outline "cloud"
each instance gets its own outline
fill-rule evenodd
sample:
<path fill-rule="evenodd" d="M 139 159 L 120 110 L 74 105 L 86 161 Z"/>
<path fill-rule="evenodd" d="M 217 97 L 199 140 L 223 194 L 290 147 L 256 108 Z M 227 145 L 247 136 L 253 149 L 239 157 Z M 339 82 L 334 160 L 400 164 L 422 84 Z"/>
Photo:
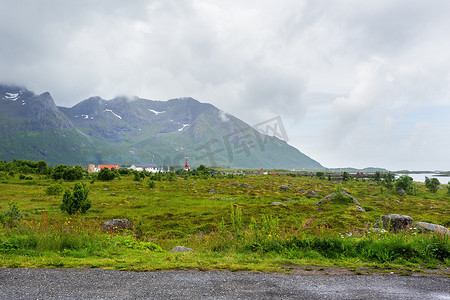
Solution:
<path fill-rule="evenodd" d="M 449 127 L 444 117 L 432 117 L 449 106 L 450 73 L 450 41 L 448 37 L 450 1 L 440 0 L 425 3 L 419 0 L 327 1 L 316 0 L 256 1 L 140 0 L 129 2 L 110 0 L 83 2 L 72 0 L 14 1 L 0 0 L 0 82 L 22 84 L 38 93 L 50 91 L 58 105 L 70 106 L 95 94 L 107 99 L 120 95 L 130 95 L 159 100 L 189 96 L 211 103 L 251 124 L 258 123 L 278 115 L 282 117 L 292 144 L 327 165 L 341 166 L 358 164 L 363 167 L 369 164 L 396 165 L 398 149 L 405 149 L 403 157 L 414 157 L 419 151 L 409 147 L 418 133 L 417 124 L 429 124 L 429 129 L 439 133 L 430 137 L 425 147 L 429 152 L 433 145 L 450 146 L 437 138 Z M 438 151 L 439 162 L 450 170 L 450 160 Z M 406 168 L 417 164 L 412 158 L 405 162 Z M 425 116 L 415 113 L 425 110 L 429 113 Z"/>

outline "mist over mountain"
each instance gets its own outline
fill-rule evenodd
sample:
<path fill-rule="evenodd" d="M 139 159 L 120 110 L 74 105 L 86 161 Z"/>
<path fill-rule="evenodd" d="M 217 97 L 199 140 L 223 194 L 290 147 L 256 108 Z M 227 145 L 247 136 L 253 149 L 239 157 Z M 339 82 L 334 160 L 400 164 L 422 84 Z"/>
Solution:
<path fill-rule="evenodd" d="M 160 167 L 184 165 L 184 161 L 187 156 L 191 166 L 203 165 L 236 168 L 266 168 L 318 170 L 325 169 L 320 164 L 277 137 L 264 134 L 237 118 L 220 110 L 211 104 L 203 103 L 191 98 L 181 98 L 164 101 L 156 101 L 139 98 L 118 97 L 108 100 L 97 97 L 92 97 L 81 102 L 70 108 L 57 106 L 49 93 L 37 95 L 23 87 L 0 85 L 0 136 L 3 141 L 0 145 L 0 159 L 5 160 L 19 159 L 44 160 L 51 164 L 90 164 L 111 163 L 123 165 L 130 165 L 134 163 L 154 163 Z M 260 129 L 277 129 L 279 124 L 262 124 Z"/>

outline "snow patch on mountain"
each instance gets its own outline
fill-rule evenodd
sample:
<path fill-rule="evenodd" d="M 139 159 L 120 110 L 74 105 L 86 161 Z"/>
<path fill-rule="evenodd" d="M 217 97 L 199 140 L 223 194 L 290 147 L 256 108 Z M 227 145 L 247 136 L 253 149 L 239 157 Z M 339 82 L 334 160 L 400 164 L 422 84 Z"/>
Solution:
<path fill-rule="evenodd" d="M 9 92 L 5 93 L 4 99 L 6 100 L 17 101 L 15 100 L 19 99 L 19 93 L 7 93 Z"/>
<path fill-rule="evenodd" d="M 179 132 L 183 130 L 185 127 L 190 126 L 190 124 L 183 124 L 183 127 L 177 130 L 179 131 Z"/>
<path fill-rule="evenodd" d="M 120 119 L 122 119 L 122 117 L 113 112 L 111 109 L 106 109 L 102 112 L 110 112 L 116 117 Z"/>
<path fill-rule="evenodd" d="M 151 109 L 148 109 L 148 110 L 156 115 L 161 114 L 166 112 L 164 111 L 159 112 Z"/>

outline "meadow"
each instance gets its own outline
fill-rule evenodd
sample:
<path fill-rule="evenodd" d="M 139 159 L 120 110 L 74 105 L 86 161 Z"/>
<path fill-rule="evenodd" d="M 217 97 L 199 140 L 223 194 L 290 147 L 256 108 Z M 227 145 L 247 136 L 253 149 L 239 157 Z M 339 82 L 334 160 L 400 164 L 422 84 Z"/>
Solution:
<path fill-rule="evenodd" d="M 245 175 L 198 173 L 173 173 L 156 177 L 132 174 L 122 174 L 110 181 L 100 181 L 95 175 L 84 173 L 83 178 L 75 181 L 53 179 L 47 174 L 20 175 L 12 172 L 1 172 L 0 177 L 0 211 L 3 217 L 3 225 L 0 231 L 0 267 L 50 267 L 95 268 L 146 271 L 169 269 L 218 269 L 275 272 L 289 272 L 301 266 L 308 270 L 319 268 L 323 270 L 333 267 L 345 268 L 356 274 L 375 274 L 389 272 L 405 275 L 439 273 L 450 277 L 450 242 L 448 236 L 413 230 L 396 233 L 371 228 L 380 216 L 392 213 L 409 215 L 416 221 L 424 221 L 450 227 L 450 195 L 446 186 L 433 194 L 421 183 L 415 183 L 413 192 L 401 195 L 380 181 L 355 179 L 340 182 L 319 174 L 291 174 Z M 82 182 L 88 187 L 92 206 L 85 214 L 68 215 L 60 209 L 63 191 L 73 189 L 76 182 Z M 318 200 L 341 188 L 357 199 L 365 211 L 361 212 L 352 201 L 326 201 L 316 206 Z M 131 229 L 102 232 L 100 225 L 104 221 L 125 218 L 136 224 Z M 195 250 L 190 253 L 170 253 L 170 249 L 178 244 Z M 49 195 L 48 186 L 61 186 L 53 195 Z"/>

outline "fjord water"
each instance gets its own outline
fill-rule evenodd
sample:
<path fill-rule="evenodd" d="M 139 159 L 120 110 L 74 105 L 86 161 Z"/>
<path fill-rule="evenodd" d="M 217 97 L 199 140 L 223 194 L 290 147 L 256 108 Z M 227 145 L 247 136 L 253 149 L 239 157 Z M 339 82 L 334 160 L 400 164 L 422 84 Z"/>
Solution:
<path fill-rule="evenodd" d="M 448 184 L 446 183 L 450 182 L 450 176 L 439 176 L 439 174 L 427 173 L 417 173 L 411 174 L 397 174 L 398 176 L 407 175 L 411 177 L 412 177 L 415 182 L 425 182 L 425 177 L 432 178 L 434 177 L 438 179 L 441 184 Z"/>

